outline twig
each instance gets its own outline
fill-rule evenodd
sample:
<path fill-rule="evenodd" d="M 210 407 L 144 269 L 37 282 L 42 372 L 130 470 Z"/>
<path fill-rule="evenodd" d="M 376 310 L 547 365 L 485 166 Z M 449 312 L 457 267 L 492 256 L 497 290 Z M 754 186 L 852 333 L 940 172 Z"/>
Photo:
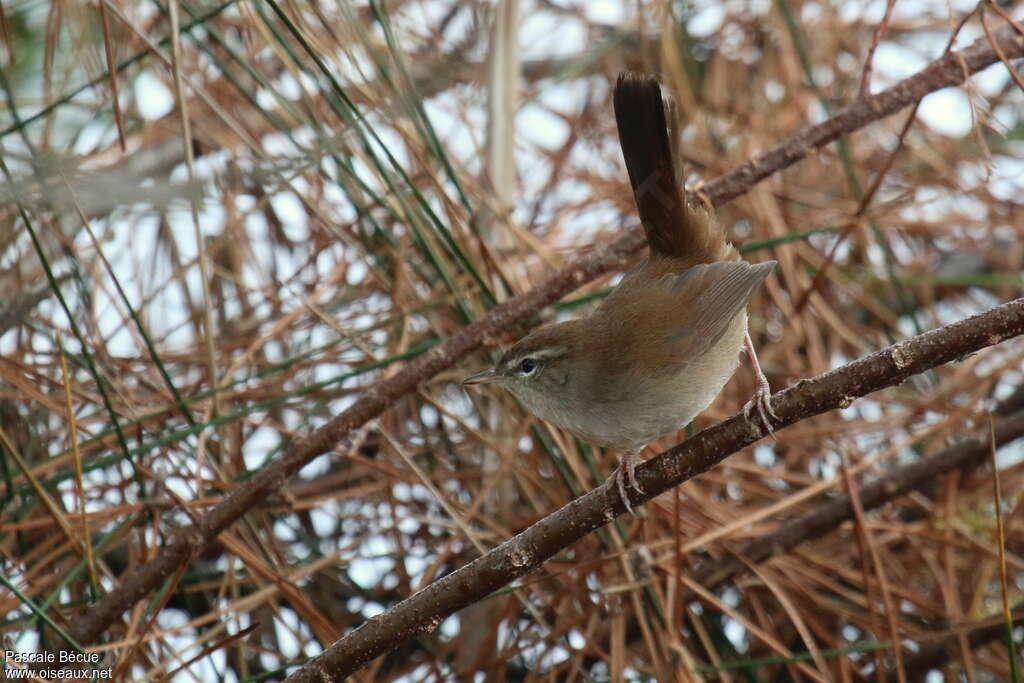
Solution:
<path fill-rule="evenodd" d="M 789 551 L 801 543 L 820 538 L 854 516 L 849 496 L 843 495 L 826 503 L 819 505 L 775 530 L 747 542 L 735 551 L 735 556 L 698 564 L 692 573 L 695 579 L 703 585 L 715 588 L 745 572 L 745 564 L 736 558 L 742 558 L 748 562 L 761 562 Z M 955 470 L 981 465 L 990 455 L 990 438 L 987 427 L 974 435 L 955 444 L 932 456 L 894 470 L 874 481 L 860 488 L 860 502 L 865 510 L 873 509 L 889 501 L 934 483 L 941 477 Z M 1001 446 L 1024 436 L 1024 410 L 995 423 L 995 444 Z"/>
<path fill-rule="evenodd" d="M 869 95 L 870 91 L 870 86 L 873 69 L 873 62 L 875 53 L 883 35 L 887 32 L 895 4 L 895 0 L 888 0 L 885 13 L 882 20 L 876 28 L 866 57 L 859 89 L 859 97 L 864 97 Z"/>
<path fill-rule="evenodd" d="M 958 632 L 954 632 L 945 637 L 921 646 L 917 653 L 906 658 L 906 676 L 912 680 L 920 680 L 929 671 L 942 668 L 954 657 L 957 650 L 955 639 Z M 969 646 L 975 650 L 988 643 L 1006 636 L 1008 627 L 1002 615 L 988 619 L 989 625 L 977 626 L 970 631 L 968 637 Z M 1018 625 L 1024 623 L 1024 604 L 1018 604 L 1014 609 L 1012 615 L 1014 624 Z M 897 683 L 896 672 L 891 672 L 887 680 Z M 1008 643 L 1009 648 L 1013 648 L 1013 643 Z"/>
<path fill-rule="evenodd" d="M 884 116 L 891 114 L 922 99 L 925 95 L 943 88 L 964 83 L 967 77 L 1000 59 L 994 46 L 1000 47 L 1008 58 L 1024 56 L 1024 36 L 1019 35 L 1012 26 L 1005 26 L 992 33 L 993 41 L 990 45 L 988 38 L 980 38 L 964 50 L 945 53 L 922 70 L 874 96 L 859 99 L 819 125 L 811 126 L 737 168 L 705 184 L 702 189 L 716 206 L 731 200 L 747 191 L 755 184 L 769 175 L 803 158 L 813 150 L 827 145 L 840 137 Z"/>

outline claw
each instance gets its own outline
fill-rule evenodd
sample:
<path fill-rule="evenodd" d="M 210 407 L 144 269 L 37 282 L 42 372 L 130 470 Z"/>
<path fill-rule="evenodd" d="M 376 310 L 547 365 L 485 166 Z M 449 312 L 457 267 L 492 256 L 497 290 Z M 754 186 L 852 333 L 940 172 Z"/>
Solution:
<path fill-rule="evenodd" d="M 627 481 L 630 486 L 640 494 L 644 493 L 643 489 L 639 485 L 635 475 L 635 469 L 638 463 L 641 459 L 635 451 L 627 451 L 622 454 L 619 465 L 606 482 L 608 484 L 614 483 L 617 487 L 621 500 L 629 513 L 635 515 L 626 491 L 626 485 Z"/>
<path fill-rule="evenodd" d="M 624 484 L 620 466 L 613 474 L 612 477 L 617 484 L 620 497 L 626 508 L 630 514 L 635 515 L 628 498 Z"/>
<path fill-rule="evenodd" d="M 779 420 L 770 403 L 771 391 L 766 381 L 763 386 L 759 384 L 751 399 L 744 405 L 743 412 L 746 418 L 751 420 L 751 411 L 756 408 L 757 414 L 767 433 L 773 440 L 777 440 L 772 425 L 768 418 L 769 414 L 772 418 Z"/>

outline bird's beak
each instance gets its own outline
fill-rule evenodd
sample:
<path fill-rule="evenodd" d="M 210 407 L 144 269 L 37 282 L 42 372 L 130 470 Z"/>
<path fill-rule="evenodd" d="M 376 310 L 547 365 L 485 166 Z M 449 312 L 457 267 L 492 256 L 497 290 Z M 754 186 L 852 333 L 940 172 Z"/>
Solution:
<path fill-rule="evenodd" d="M 469 376 L 462 380 L 461 385 L 468 385 L 481 384 L 493 382 L 501 378 L 501 376 L 494 368 L 482 371 Z"/>

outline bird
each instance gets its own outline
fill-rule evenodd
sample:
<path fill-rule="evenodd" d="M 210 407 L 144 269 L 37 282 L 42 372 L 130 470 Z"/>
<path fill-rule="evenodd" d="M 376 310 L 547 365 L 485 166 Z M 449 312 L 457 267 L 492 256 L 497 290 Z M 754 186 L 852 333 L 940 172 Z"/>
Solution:
<path fill-rule="evenodd" d="M 626 485 L 643 494 L 635 474 L 640 450 L 654 439 L 682 428 L 709 406 L 739 365 L 741 350 L 747 350 L 756 378 L 756 389 L 744 412 L 754 409 L 768 432 L 773 432 L 769 416 L 777 419 L 770 402 L 770 387 L 758 361 L 747 327 L 747 302 L 777 264 L 774 260 L 753 264 L 742 260 L 709 207 L 685 192 L 678 169 L 678 118 L 672 100 L 665 96 L 656 76 L 626 71 L 618 76 L 612 97 L 622 153 L 649 250 L 647 257 L 629 272 L 590 315 L 535 329 L 508 349 L 493 367 L 465 378 L 462 385 L 493 383 L 510 391 L 531 413 L 591 444 L 621 452 L 619 465 L 604 485 L 615 486 L 627 511 L 633 512 Z"/>

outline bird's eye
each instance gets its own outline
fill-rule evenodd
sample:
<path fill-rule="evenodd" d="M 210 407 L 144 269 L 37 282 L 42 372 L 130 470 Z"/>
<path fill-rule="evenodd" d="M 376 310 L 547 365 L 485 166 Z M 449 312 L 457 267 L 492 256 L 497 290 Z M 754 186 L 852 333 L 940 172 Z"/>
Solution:
<path fill-rule="evenodd" d="M 523 375 L 527 375 L 531 374 L 535 371 L 538 366 L 538 362 L 534 359 L 530 358 L 526 358 L 521 361 L 520 365 L 520 369 Z"/>

